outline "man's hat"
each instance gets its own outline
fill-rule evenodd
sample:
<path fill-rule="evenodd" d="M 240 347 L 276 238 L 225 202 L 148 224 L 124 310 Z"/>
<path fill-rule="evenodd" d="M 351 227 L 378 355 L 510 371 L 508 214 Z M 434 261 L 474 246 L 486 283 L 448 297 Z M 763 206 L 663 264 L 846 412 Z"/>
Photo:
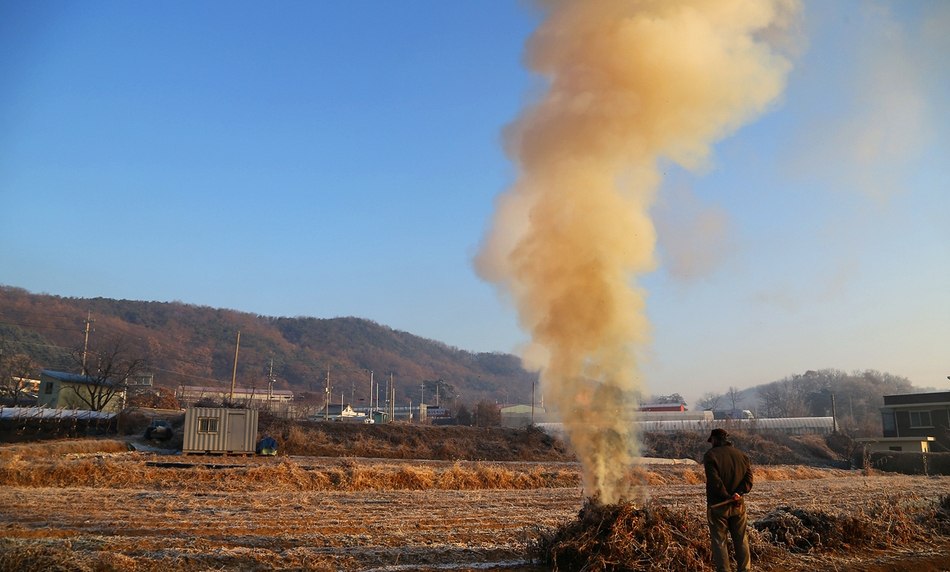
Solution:
<path fill-rule="evenodd" d="M 712 443 L 714 439 L 725 440 L 727 439 L 729 435 L 727 431 L 721 428 L 716 428 L 711 431 L 710 437 L 706 441 Z"/>

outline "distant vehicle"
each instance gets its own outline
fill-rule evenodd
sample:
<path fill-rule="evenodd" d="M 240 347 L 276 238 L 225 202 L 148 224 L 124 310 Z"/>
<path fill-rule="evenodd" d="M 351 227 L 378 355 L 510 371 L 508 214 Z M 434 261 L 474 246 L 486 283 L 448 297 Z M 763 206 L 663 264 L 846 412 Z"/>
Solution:
<path fill-rule="evenodd" d="M 153 420 L 146 430 L 145 433 L 145 438 L 149 440 L 164 441 L 170 440 L 173 435 L 173 429 L 169 421 L 163 420 Z"/>

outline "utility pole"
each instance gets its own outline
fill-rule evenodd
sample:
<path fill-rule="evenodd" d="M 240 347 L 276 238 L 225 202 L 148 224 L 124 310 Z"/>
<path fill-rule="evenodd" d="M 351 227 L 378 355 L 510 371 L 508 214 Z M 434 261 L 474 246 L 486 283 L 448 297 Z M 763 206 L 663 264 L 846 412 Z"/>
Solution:
<path fill-rule="evenodd" d="M 831 395 L 831 408 L 833 423 L 833 433 L 837 434 L 838 430 L 837 422 L 836 405 L 836 398 L 834 392 Z"/>
<path fill-rule="evenodd" d="M 231 385 L 230 390 L 229 403 L 233 403 L 234 398 L 234 394 L 236 382 L 236 375 L 239 351 L 241 331 L 237 331 L 236 344 L 233 368 L 232 373 Z"/>
<path fill-rule="evenodd" d="M 87 375 L 86 364 L 90 326 L 93 321 L 91 318 L 91 312 L 87 311 L 87 317 L 85 321 L 84 345 L 83 347 L 81 369 L 81 375 Z"/>
<path fill-rule="evenodd" d="M 390 372 L 390 400 L 389 405 L 390 421 L 393 421 L 395 417 L 395 388 L 393 378 L 393 374 L 394 373 Z"/>
<path fill-rule="evenodd" d="M 374 381 L 374 374 L 373 370 L 370 370 L 370 378 L 369 401 L 369 414 L 372 419 L 373 405 Z"/>
<path fill-rule="evenodd" d="M 330 371 L 329 366 L 326 374 L 325 397 L 325 421 L 329 421 L 330 390 Z"/>
<path fill-rule="evenodd" d="M 273 358 L 271 358 L 270 363 L 268 379 L 268 401 L 271 401 L 273 398 L 273 387 L 275 380 L 273 373 Z"/>
<path fill-rule="evenodd" d="M 535 423 L 534 412 L 535 414 L 535 389 L 536 381 L 532 379 L 532 391 L 531 414 L 531 425 L 533 426 Z"/>

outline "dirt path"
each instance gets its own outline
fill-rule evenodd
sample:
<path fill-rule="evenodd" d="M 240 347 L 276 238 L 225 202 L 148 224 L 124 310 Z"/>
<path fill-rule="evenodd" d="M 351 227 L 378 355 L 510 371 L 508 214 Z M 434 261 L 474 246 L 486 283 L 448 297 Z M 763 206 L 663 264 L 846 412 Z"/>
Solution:
<path fill-rule="evenodd" d="M 217 568 L 249 570 L 292 569 L 335 570 L 408 569 L 416 570 L 493 564 L 524 567 L 528 548 L 538 527 L 553 527 L 573 518 L 584 502 L 579 488 L 520 490 L 357 492 L 225 492 L 214 490 L 183 491 L 177 488 L 111 489 L 81 486 L 62 488 L 0 487 L 0 552 L 31 554 L 33 560 L 3 560 L 6 569 L 40 570 L 28 565 L 67 559 L 77 562 L 105 562 L 117 570 L 194 570 Z M 831 512 L 847 512 L 884 496 L 907 503 L 925 503 L 950 490 L 950 477 L 864 476 L 856 474 L 846 477 L 758 483 L 748 505 L 753 519 L 782 504 Z M 650 489 L 651 497 L 703 519 L 703 485 L 662 485 Z M 895 563 L 887 564 L 888 553 L 871 553 L 819 559 L 823 570 L 900 570 Z M 950 545 L 922 555 L 920 549 L 908 554 L 929 558 L 933 567 L 915 566 L 916 572 L 950 569 Z M 790 555 L 781 570 L 816 570 L 815 557 Z"/>

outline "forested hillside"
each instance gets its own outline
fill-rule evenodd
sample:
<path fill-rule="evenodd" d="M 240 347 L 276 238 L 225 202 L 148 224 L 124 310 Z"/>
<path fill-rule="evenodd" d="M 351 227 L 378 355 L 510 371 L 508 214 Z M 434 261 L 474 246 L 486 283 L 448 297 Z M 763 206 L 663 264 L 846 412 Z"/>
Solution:
<path fill-rule="evenodd" d="M 697 409 L 726 410 L 749 409 L 758 417 L 797 417 L 830 416 L 834 413 L 842 429 L 849 434 L 865 436 L 881 434 L 881 410 L 884 395 L 919 392 L 932 390 L 913 386 L 909 379 L 888 373 L 871 370 L 847 372 L 836 369 L 821 369 L 788 376 L 782 379 L 744 389 L 731 387 L 724 393 L 706 393 L 697 405 Z"/>
<path fill-rule="evenodd" d="M 907 378 L 872 370 L 858 371 L 850 373 L 834 369 L 808 371 L 757 387 L 760 415 L 766 417 L 828 416 L 834 412 L 843 428 L 860 435 L 881 435 L 881 410 L 884 395 L 923 391 L 914 387 Z"/>
<path fill-rule="evenodd" d="M 474 404 L 482 400 L 528 404 L 536 375 L 522 369 L 519 359 L 509 354 L 468 352 L 359 318 L 271 317 L 173 302 L 145 302 L 99 298 L 79 299 L 30 293 L 18 288 L 0 286 L 0 355 L 31 357 L 29 375 L 35 376 L 41 368 L 78 371 L 89 317 L 88 360 L 113 349 L 119 341 L 128 357 L 143 358 L 157 385 L 172 388 L 183 385 L 230 386 L 238 335 L 241 331 L 236 381 L 239 386 L 266 389 L 272 371 L 275 389 L 291 389 L 300 397 L 322 403 L 328 370 L 334 402 L 365 403 L 370 391 L 370 374 L 384 386 L 392 373 L 397 404 L 418 403 L 425 383 L 425 402 L 435 404 L 437 386 L 441 405 Z M 879 434 L 883 395 L 917 391 L 906 378 L 871 370 L 850 372 L 823 368 L 741 389 L 733 387 L 723 393 L 708 393 L 690 409 L 750 409 L 759 417 L 831 416 L 834 395 L 837 415 L 844 430 L 863 435 Z M 1 376 L 22 374 L 3 370 Z"/>
<path fill-rule="evenodd" d="M 22 289 L 0 286 L 0 341 L 5 352 L 30 355 L 36 367 L 75 371 L 84 346 L 87 317 L 91 320 L 87 352 L 91 360 L 98 350 L 121 342 L 124 350 L 144 358 L 157 386 L 174 387 L 181 385 L 230 385 L 239 330 L 241 335 L 237 363 L 237 385 L 265 388 L 272 370 L 276 388 L 318 394 L 322 400 L 328 370 L 335 398 L 358 404 L 369 395 L 371 370 L 377 382 L 393 378 L 397 403 L 420 400 L 425 381 L 426 403 L 434 403 L 437 385 L 443 405 L 451 400 L 471 404 L 483 399 L 528 402 L 536 375 L 522 369 L 518 357 L 497 353 L 471 353 L 359 318 L 334 318 L 330 319 L 271 317 L 173 302 L 147 302 L 99 298 L 81 299 L 30 293 Z"/>

